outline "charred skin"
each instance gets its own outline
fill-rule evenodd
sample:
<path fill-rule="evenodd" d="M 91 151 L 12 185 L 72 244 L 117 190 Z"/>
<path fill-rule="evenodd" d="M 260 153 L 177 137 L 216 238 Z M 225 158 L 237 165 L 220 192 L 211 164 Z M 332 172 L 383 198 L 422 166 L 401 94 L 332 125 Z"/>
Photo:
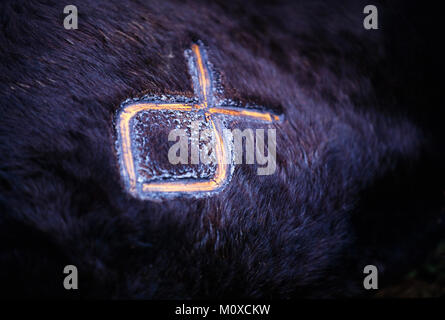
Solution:
<path fill-rule="evenodd" d="M 444 233 L 444 143 L 439 110 L 444 101 L 434 77 L 443 73 L 443 49 L 435 48 L 436 39 L 427 22 L 441 11 L 405 2 L 376 3 L 382 13 L 379 30 L 365 31 L 362 25 L 364 1 L 345 1 L 341 4 L 308 1 L 272 4 L 226 1 L 217 2 L 133 1 L 76 1 L 79 12 L 79 30 L 63 29 L 63 4 L 49 1 L 1 1 L 0 51 L 2 55 L 0 102 L 0 278 L 2 293 L 11 297 L 192 298 L 275 298 L 359 296 L 367 293 L 362 286 L 364 265 L 373 264 L 379 268 L 382 286 L 396 279 L 420 260 Z M 176 198 L 158 203 L 129 196 L 122 179 L 116 147 L 116 113 L 123 100 L 144 95 L 183 96 L 192 99 L 195 94 L 183 52 L 200 39 L 208 48 L 208 55 L 226 97 L 242 105 L 264 106 L 274 114 L 284 115 L 284 122 L 277 124 L 277 171 L 271 176 L 258 176 L 254 165 L 236 165 L 230 182 L 221 192 L 206 198 Z M 62 285 L 64 265 L 77 265 L 81 284 L 78 291 L 65 291 Z M 249 124 L 239 121 L 240 129 Z"/>

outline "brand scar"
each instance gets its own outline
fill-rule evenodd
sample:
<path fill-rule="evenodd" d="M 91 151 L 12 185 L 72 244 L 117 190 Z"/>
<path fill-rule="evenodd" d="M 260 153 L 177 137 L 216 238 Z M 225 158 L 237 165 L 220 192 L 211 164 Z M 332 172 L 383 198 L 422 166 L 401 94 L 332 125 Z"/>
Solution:
<path fill-rule="evenodd" d="M 132 103 L 123 107 L 118 114 L 117 121 L 119 162 L 121 167 L 121 173 L 126 187 L 131 195 L 141 198 L 150 198 L 150 195 L 157 194 L 163 195 L 208 193 L 219 190 L 228 178 L 228 157 L 222 132 L 222 124 L 218 116 L 222 115 L 231 117 L 251 119 L 267 123 L 280 122 L 281 118 L 273 113 L 250 109 L 231 107 L 217 104 L 213 92 L 212 74 L 207 61 L 207 54 L 202 44 L 193 44 L 190 50 L 186 50 L 186 55 L 190 56 L 189 71 L 192 76 L 194 91 L 199 103 L 195 104 L 186 103 L 144 102 Z M 132 145 L 131 121 L 138 113 L 147 110 L 175 110 L 185 112 L 203 112 L 206 120 L 210 123 L 210 127 L 214 137 L 216 162 L 216 169 L 213 177 L 203 181 L 196 181 L 192 179 L 184 180 L 173 179 L 159 182 L 158 181 L 142 183 L 138 181 Z"/>

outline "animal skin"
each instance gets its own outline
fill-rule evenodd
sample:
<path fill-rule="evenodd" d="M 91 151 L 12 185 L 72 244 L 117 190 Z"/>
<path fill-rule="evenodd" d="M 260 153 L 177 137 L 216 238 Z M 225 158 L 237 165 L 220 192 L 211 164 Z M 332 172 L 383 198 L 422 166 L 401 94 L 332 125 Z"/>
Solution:
<path fill-rule="evenodd" d="M 379 10 L 379 30 L 364 30 L 363 25 L 365 1 L 216 1 L 75 1 L 79 14 L 78 30 L 64 30 L 64 2 L 43 1 L 1 1 L 0 8 L 0 278 L 1 294 L 8 297 L 117 298 L 156 299 L 344 297 L 370 295 L 363 287 L 363 267 L 373 263 L 379 270 L 379 288 L 394 282 L 418 264 L 444 234 L 445 148 L 440 110 L 445 103 L 437 78 L 444 73 L 444 51 L 434 30 L 442 12 L 433 6 L 406 1 L 374 2 Z M 277 125 L 277 167 L 274 175 L 257 176 L 256 165 L 236 165 L 229 185 L 216 194 L 202 198 L 179 197 L 162 201 L 141 200 L 128 194 L 121 176 L 116 148 L 115 116 L 122 102 L 132 97 L 172 95 L 193 98 L 194 92 L 184 52 L 199 40 L 203 42 L 226 97 L 245 105 L 264 106 L 285 119 Z M 64 266 L 75 265 L 79 273 L 79 290 L 64 290 Z"/>

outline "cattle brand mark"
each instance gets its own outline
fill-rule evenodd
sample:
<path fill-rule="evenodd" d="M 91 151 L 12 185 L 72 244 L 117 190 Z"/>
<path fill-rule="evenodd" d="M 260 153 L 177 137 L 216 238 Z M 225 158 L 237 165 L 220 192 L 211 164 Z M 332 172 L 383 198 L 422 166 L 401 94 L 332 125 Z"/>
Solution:
<path fill-rule="evenodd" d="M 154 97 L 146 97 L 141 100 L 126 102 L 117 114 L 117 149 L 121 171 L 125 186 L 131 195 L 144 199 L 159 199 L 182 195 L 189 195 L 198 196 L 209 195 L 221 189 L 230 179 L 230 168 L 232 161 L 229 154 L 227 138 L 223 135 L 224 126 L 221 117 L 228 121 L 242 119 L 269 124 L 281 121 L 280 117 L 272 113 L 252 109 L 229 106 L 215 98 L 213 75 L 207 60 L 207 54 L 202 43 L 198 42 L 185 52 L 196 98 L 188 101 L 182 97 L 174 97 L 167 101 Z M 143 178 L 138 170 L 146 169 L 135 156 L 139 154 L 136 147 L 136 138 L 135 119 L 143 112 L 173 112 L 174 117 L 198 117 L 206 124 L 213 136 L 213 145 L 216 161 L 212 175 L 205 178 L 198 179 L 192 175 L 184 174 L 180 177 L 174 174 L 151 174 L 150 179 Z M 149 134 L 152 130 L 148 131 L 140 141 L 150 139 Z M 144 159 L 149 157 L 148 152 Z"/>

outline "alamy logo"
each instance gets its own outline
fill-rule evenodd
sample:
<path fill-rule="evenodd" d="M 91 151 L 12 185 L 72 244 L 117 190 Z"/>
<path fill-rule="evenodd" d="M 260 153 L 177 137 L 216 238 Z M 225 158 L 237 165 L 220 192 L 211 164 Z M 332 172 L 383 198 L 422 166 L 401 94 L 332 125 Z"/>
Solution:
<path fill-rule="evenodd" d="M 374 265 L 368 265 L 364 267 L 363 273 L 368 275 L 363 279 L 363 285 L 366 290 L 374 289 L 378 289 L 378 270 L 376 266 Z"/>
<path fill-rule="evenodd" d="M 374 5 L 368 5 L 364 7 L 363 12 L 365 14 L 367 14 L 363 21 L 363 25 L 366 30 L 377 30 L 378 28 L 378 10 L 376 6 Z"/>
<path fill-rule="evenodd" d="M 227 152 L 233 152 L 233 155 L 222 159 L 222 164 L 230 164 L 231 162 L 235 164 L 258 164 L 257 175 L 270 175 L 274 173 L 276 169 L 276 129 L 267 129 L 267 149 L 265 142 L 265 129 L 254 129 L 247 128 L 242 131 L 239 129 L 223 129 L 223 134 L 230 145 Z M 194 121 L 191 126 L 191 134 L 188 134 L 186 129 L 175 129 L 169 132 L 168 141 L 178 141 L 169 148 L 168 156 L 169 162 L 174 165 L 179 164 L 217 164 L 218 160 L 215 151 L 211 146 L 215 144 L 215 136 L 211 130 L 207 129 L 200 132 L 200 122 Z M 243 139 L 245 142 L 245 148 L 243 148 Z M 242 161 L 245 157 L 245 162 Z"/>
<path fill-rule="evenodd" d="M 76 266 L 72 265 L 68 265 L 64 267 L 63 273 L 68 275 L 64 278 L 63 284 L 64 288 L 68 290 L 73 290 L 71 289 L 77 290 L 78 288 L 78 271 Z"/>
<path fill-rule="evenodd" d="M 78 11 L 76 6 L 74 5 L 67 5 L 66 7 L 65 5 L 63 12 L 68 15 L 64 18 L 63 26 L 64 24 L 64 28 L 68 30 L 73 29 L 78 29 Z"/>

